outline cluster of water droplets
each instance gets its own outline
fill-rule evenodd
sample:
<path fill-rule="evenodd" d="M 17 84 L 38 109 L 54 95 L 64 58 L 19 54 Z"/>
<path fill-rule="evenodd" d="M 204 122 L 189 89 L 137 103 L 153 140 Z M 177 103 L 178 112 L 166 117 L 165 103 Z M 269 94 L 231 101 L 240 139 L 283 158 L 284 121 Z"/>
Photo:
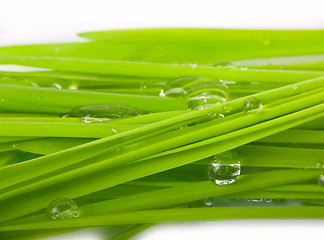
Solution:
<path fill-rule="evenodd" d="M 168 82 L 163 95 L 170 97 L 177 97 L 186 99 L 188 103 L 189 109 L 202 109 L 211 105 L 225 102 L 228 98 L 228 89 L 225 83 L 219 80 L 210 80 L 205 78 L 197 77 L 186 77 L 177 79 Z"/>
<path fill-rule="evenodd" d="M 238 154 L 235 150 L 230 150 L 232 151 L 227 151 L 216 155 L 213 160 L 210 164 L 208 168 L 208 175 L 211 181 L 216 184 L 219 185 L 226 185 L 234 183 L 240 175 L 241 171 L 241 166 L 239 161 Z"/>
<path fill-rule="evenodd" d="M 73 200 L 65 198 L 60 198 L 51 202 L 47 208 L 46 211 L 47 216 L 49 220 L 59 220 L 63 219 L 76 218 L 78 215 L 79 210 L 77 205 Z"/>
<path fill-rule="evenodd" d="M 81 118 L 83 123 L 92 123 L 108 121 L 112 119 L 122 118 L 133 117 L 131 116 L 136 116 L 138 115 L 138 111 L 130 107 L 118 104 L 102 104 L 98 105 L 91 105 L 79 107 L 75 108 L 69 115 L 69 116 L 73 116 Z"/>

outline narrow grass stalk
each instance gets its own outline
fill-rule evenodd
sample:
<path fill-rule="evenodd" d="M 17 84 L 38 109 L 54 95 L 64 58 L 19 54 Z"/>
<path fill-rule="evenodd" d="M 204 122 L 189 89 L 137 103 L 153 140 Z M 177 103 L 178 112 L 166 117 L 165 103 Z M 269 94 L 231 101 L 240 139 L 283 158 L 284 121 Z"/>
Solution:
<path fill-rule="evenodd" d="M 181 77 L 191 76 L 213 78 L 229 81 L 244 82 L 275 82 L 273 83 L 288 82 L 293 83 L 322 76 L 324 74 L 313 72 L 291 71 L 264 70 L 252 69 L 247 70 L 228 68 L 218 68 L 206 66 L 198 66 L 194 68 L 184 65 L 176 64 L 149 63 L 125 61 L 103 60 L 93 59 L 71 58 L 49 57 L 19 56 L 0 56 L 0 63 L 13 64 L 51 69 L 59 71 L 66 71 L 86 73 L 95 73 L 111 75 L 120 75 L 142 77 L 174 78 Z"/>
<path fill-rule="evenodd" d="M 187 102 L 183 99 L 171 98 L 165 97 L 165 98 L 149 96 L 132 95 L 100 93 L 96 92 L 76 91 L 62 90 L 51 88 L 24 87 L 18 86 L 0 85 L 0 93 L 3 100 L 1 106 L 1 110 L 24 112 L 33 112 L 63 114 L 71 113 L 71 110 L 77 107 L 98 104 L 115 104 L 124 105 L 135 108 L 136 110 L 146 112 L 158 112 L 178 110 L 184 110 L 188 108 Z"/>

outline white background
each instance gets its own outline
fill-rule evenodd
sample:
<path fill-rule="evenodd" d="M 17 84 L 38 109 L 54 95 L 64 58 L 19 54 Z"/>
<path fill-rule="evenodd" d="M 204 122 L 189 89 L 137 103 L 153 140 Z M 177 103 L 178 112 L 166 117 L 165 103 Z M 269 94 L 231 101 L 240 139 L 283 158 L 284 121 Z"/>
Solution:
<path fill-rule="evenodd" d="M 95 0 L 88 1 L 76 0 L 27 0 L 0 0 L 0 45 L 9 45 L 23 43 L 75 41 L 79 39 L 74 35 L 78 32 L 109 29 L 148 27 L 203 27 L 226 28 L 283 29 L 324 29 L 324 0 L 282 0 L 259 1 L 245 0 L 241 1 L 227 0 L 215 1 L 198 0 L 194 1 L 160 0 L 142 1 L 108 0 L 103 1 Z M 180 239 L 192 240 L 201 239 L 247 239 L 251 240 L 282 239 L 287 238 L 291 239 L 324 238 L 324 221 L 304 220 L 277 221 L 261 220 L 244 221 L 211 222 L 191 223 L 163 224 L 154 227 L 140 235 L 135 239 L 151 240 Z M 55 240 L 104 240 L 108 237 L 99 233 L 98 228 L 48 239 Z"/>

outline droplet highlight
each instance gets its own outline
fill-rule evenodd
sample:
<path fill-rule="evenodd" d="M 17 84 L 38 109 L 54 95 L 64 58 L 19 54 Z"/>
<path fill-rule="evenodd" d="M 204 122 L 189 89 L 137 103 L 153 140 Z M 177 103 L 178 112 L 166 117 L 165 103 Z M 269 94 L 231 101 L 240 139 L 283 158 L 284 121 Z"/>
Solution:
<path fill-rule="evenodd" d="M 76 218 L 78 215 L 78 207 L 76 203 L 73 200 L 65 198 L 62 198 L 55 200 L 50 203 L 46 210 L 46 213 L 49 220 L 59 220 L 63 219 Z"/>
<path fill-rule="evenodd" d="M 324 186 L 324 175 L 320 175 L 320 177 L 318 179 L 318 185 L 323 186 Z"/>

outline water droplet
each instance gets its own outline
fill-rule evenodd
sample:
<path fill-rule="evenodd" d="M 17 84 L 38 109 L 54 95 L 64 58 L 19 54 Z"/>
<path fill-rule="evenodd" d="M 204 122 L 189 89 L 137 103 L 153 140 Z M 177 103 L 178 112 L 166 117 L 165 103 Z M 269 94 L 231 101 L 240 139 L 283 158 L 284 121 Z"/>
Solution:
<path fill-rule="evenodd" d="M 324 168 L 324 160 L 320 161 L 316 163 L 316 168 Z"/>
<path fill-rule="evenodd" d="M 222 103 L 228 99 L 228 89 L 225 83 L 219 80 L 209 80 L 204 78 L 196 77 L 185 77 L 169 81 L 165 89 L 165 96 L 179 97 L 186 98 L 190 109 L 202 109 L 211 105 L 216 104 Z"/>
<path fill-rule="evenodd" d="M 113 132 L 116 134 L 118 134 L 118 131 L 116 129 L 112 129 L 112 133 Z"/>
<path fill-rule="evenodd" d="M 270 203 L 272 202 L 272 199 L 270 198 L 269 198 L 262 199 L 265 201 L 263 202 Z"/>
<path fill-rule="evenodd" d="M 246 99 L 245 100 L 243 104 L 243 108 L 246 114 L 252 114 L 260 112 L 262 108 L 262 101 L 255 97 L 250 97 Z"/>
<path fill-rule="evenodd" d="M 189 66 L 193 69 L 195 69 L 197 66 L 196 62 L 195 62 L 191 60 L 184 60 L 186 61 L 182 61 L 180 64 L 183 66 Z"/>
<path fill-rule="evenodd" d="M 132 108 L 125 106 L 117 104 L 103 105 L 105 104 L 101 105 L 92 105 L 75 108 L 69 115 L 72 116 L 79 117 L 81 118 L 83 122 L 88 123 L 93 122 L 91 123 L 98 122 L 107 121 L 111 119 L 120 118 L 124 118 L 128 117 L 137 116 L 138 115 L 138 111 Z"/>
<path fill-rule="evenodd" d="M 206 206 L 212 206 L 213 204 L 213 200 L 211 198 L 208 198 L 204 199 L 204 202 Z"/>
<path fill-rule="evenodd" d="M 223 118 L 224 118 L 224 115 L 222 114 L 217 113 L 217 112 L 212 111 L 208 113 L 208 116 L 213 119 L 216 118 L 216 119 Z"/>
<path fill-rule="evenodd" d="M 241 67 L 240 70 L 245 71 L 249 70 L 248 69 L 247 67 Z"/>
<path fill-rule="evenodd" d="M 225 113 L 230 113 L 233 108 L 231 105 L 227 104 L 223 107 L 224 114 Z"/>
<path fill-rule="evenodd" d="M 291 88 L 293 90 L 297 90 L 298 88 L 298 86 L 296 85 L 292 85 Z"/>
<path fill-rule="evenodd" d="M 318 179 L 318 185 L 323 186 L 324 186 L 324 175 L 321 175 Z"/>
<path fill-rule="evenodd" d="M 78 88 L 78 86 L 76 85 L 72 85 L 67 89 L 72 90 L 77 90 Z"/>
<path fill-rule="evenodd" d="M 227 151 L 216 155 L 214 161 L 210 163 L 209 167 L 208 168 L 208 175 L 211 181 L 216 184 L 219 185 L 225 185 L 229 184 L 234 183 L 239 176 L 241 172 L 241 168 L 240 163 L 238 160 L 238 156 L 236 151 L 232 150 L 231 151 Z"/>
<path fill-rule="evenodd" d="M 55 83 L 51 85 L 52 88 L 61 89 L 62 89 L 62 86 L 57 83 Z"/>
<path fill-rule="evenodd" d="M 212 65 L 212 66 L 221 68 L 221 67 L 225 68 L 224 67 L 228 68 L 231 67 L 235 67 L 231 62 L 227 61 L 219 61 L 213 64 Z"/>
<path fill-rule="evenodd" d="M 46 210 L 47 216 L 49 220 L 66 219 L 72 218 L 76 218 L 78 214 L 78 207 L 76 203 L 73 200 L 65 198 L 62 198 L 55 200 L 50 203 Z"/>
<path fill-rule="evenodd" d="M 162 89 L 159 94 L 160 97 L 165 97 L 165 93 L 163 89 Z"/>

